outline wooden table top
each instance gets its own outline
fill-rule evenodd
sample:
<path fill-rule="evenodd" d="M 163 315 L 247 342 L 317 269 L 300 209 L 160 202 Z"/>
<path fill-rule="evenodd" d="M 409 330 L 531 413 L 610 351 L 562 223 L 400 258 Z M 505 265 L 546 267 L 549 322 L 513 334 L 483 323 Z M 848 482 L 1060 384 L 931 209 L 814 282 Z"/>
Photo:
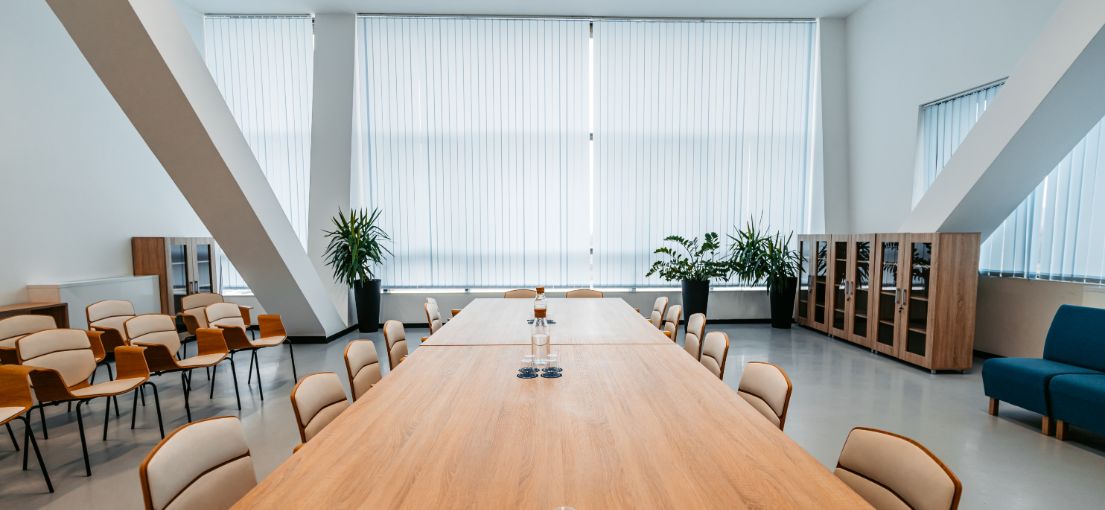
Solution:
<path fill-rule="evenodd" d="M 579 509 L 636 508 L 871 508 L 856 494 L 676 345 L 556 345 L 565 374 L 561 379 L 518 379 L 514 375 L 527 346 L 447 346 L 416 349 L 401 365 L 239 501 L 235 508 L 528 508 L 549 510 L 564 505 Z"/>
<path fill-rule="evenodd" d="M 552 344 L 669 344 L 674 343 L 620 298 L 551 298 L 548 304 L 548 318 L 556 323 L 549 326 Z M 428 339 L 425 345 L 529 345 L 532 326 L 525 321 L 533 317 L 533 299 L 480 298 L 474 300 Z"/>

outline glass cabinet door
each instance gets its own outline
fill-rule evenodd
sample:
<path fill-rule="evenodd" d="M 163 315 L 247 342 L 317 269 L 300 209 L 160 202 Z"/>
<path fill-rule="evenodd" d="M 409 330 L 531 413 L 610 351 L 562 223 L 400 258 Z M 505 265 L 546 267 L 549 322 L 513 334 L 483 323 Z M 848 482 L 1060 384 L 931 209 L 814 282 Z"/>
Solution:
<path fill-rule="evenodd" d="M 809 297 L 812 271 L 810 269 L 813 260 L 810 247 L 810 242 L 805 240 L 799 240 L 799 252 L 802 259 L 800 265 L 799 284 L 797 314 L 800 323 L 808 320 L 809 314 Z"/>
<path fill-rule="evenodd" d="M 833 239 L 831 252 L 833 289 L 831 329 L 838 333 L 845 333 L 845 321 L 848 298 L 848 280 L 847 261 L 848 241 Z"/>
<path fill-rule="evenodd" d="M 883 352 L 894 354 L 896 326 L 898 315 L 898 297 L 899 257 L 900 241 L 896 240 L 878 241 L 880 269 L 878 284 L 878 307 L 876 311 L 877 319 L 875 331 L 875 348 Z"/>
<path fill-rule="evenodd" d="M 820 240 L 816 242 L 814 285 L 814 309 L 813 314 L 815 323 L 823 326 L 827 324 L 825 307 L 826 303 L 828 263 L 828 242 L 824 240 Z"/>
<path fill-rule="evenodd" d="M 905 307 L 904 314 L 907 318 L 904 348 L 907 353 L 925 358 L 927 351 L 928 319 L 933 243 L 929 240 L 914 240 L 910 242 L 908 286 L 905 290 Z"/>
<path fill-rule="evenodd" d="M 190 292 L 191 271 L 188 264 L 190 253 L 189 245 L 186 240 L 182 240 L 172 239 L 169 244 L 169 249 L 170 269 L 169 274 L 170 284 L 174 306 L 174 310 L 181 310 L 181 298 Z"/>
<path fill-rule="evenodd" d="M 852 323 L 850 332 L 855 340 L 866 340 L 868 336 L 868 318 L 870 297 L 869 295 L 871 283 L 872 242 L 865 240 L 857 240 L 854 246 L 855 252 L 853 257 L 854 263 L 852 278 Z"/>
<path fill-rule="evenodd" d="M 214 265 L 214 251 L 212 243 L 198 242 L 195 245 L 196 264 L 193 291 L 195 293 L 206 293 L 215 292 Z"/>

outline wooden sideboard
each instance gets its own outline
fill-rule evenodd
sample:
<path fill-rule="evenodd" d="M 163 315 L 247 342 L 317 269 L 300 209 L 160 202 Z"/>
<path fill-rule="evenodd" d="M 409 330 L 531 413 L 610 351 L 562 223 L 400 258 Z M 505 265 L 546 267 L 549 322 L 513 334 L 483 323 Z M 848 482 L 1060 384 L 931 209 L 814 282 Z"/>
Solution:
<path fill-rule="evenodd" d="M 976 308 L 980 235 L 976 233 L 938 233 L 896 234 L 801 235 L 798 239 L 798 248 L 803 258 L 795 317 L 799 324 L 931 370 L 966 370 L 972 366 Z"/>
<path fill-rule="evenodd" d="M 23 303 L 0 306 L 0 319 L 8 318 L 12 316 L 32 314 L 41 315 L 47 315 L 53 317 L 58 328 L 68 328 L 69 324 L 68 307 L 67 303 L 60 302 L 58 303 Z"/>

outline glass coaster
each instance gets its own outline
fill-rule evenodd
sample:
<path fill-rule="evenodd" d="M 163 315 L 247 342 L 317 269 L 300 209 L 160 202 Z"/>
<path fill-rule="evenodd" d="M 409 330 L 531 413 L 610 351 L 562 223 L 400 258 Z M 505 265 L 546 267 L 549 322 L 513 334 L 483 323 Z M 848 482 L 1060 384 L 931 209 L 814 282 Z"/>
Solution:
<path fill-rule="evenodd" d="M 559 371 L 553 371 L 549 370 L 551 371 L 544 371 L 541 375 L 542 378 L 558 378 L 562 377 L 562 373 Z"/>
<path fill-rule="evenodd" d="M 524 371 L 520 370 L 516 375 L 516 377 L 524 379 L 530 379 L 538 377 L 536 371 Z"/>

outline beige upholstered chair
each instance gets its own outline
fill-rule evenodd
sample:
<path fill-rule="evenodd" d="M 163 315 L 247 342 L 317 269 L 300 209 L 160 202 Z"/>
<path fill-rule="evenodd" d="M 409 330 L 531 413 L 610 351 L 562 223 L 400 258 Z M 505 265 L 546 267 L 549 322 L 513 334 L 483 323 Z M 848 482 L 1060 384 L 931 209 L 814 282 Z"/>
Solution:
<path fill-rule="evenodd" d="M 348 343 L 344 352 L 344 358 L 353 401 L 355 401 L 381 380 L 381 369 L 378 359 L 375 344 L 369 340 L 355 340 Z"/>
<path fill-rule="evenodd" d="M 674 341 L 676 341 L 679 327 L 682 317 L 682 305 L 671 305 L 667 310 L 662 327 L 662 332 Z"/>
<path fill-rule="evenodd" d="M 877 509 L 955 510 L 958 506 L 962 492 L 962 485 L 956 475 L 925 447 L 912 439 L 886 431 L 856 426 L 848 435 L 839 458 L 834 474 Z"/>
<path fill-rule="evenodd" d="M 186 318 L 190 317 L 194 319 L 197 328 L 205 327 L 209 327 L 206 320 L 205 308 L 213 304 L 226 302 L 224 298 L 221 294 L 213 293 L 196 293 L 183 296 L 181 300 L 181 315 Z M 235 305 L 239 308 L 239 313 L 246 325 L 251 324 L 251 313 L 252 307 L 244 305 Z"/>
<path fill-rule="evenodd" d="M 235 417 L 223 416 L 201 420 L 182 426 L 163 439 L 153 448 L 139 467 L 140 481 L 146 510 L 221 510 L 229 508 L 256 485 L 257 481 L 250 452 L 239 420 Z"/>
<path fill-rule="evenodd" d="M 604 297 L 603 293 L 597 290 L 584 288 L 567 291 L 565 294 L 565 298 L 600 298 Z"/>
<path fill-rule="evenodd" d="M 53 316 L 28 314 L 9 317 L 4 319 L 0 319 L 0 363 L 7 364 L 18 364 L 18 359 L 16 352 L 16 341 L 25 335 L 57 327 Z"/>
<path fill-rule="evenodd" d="M 427 302 L 423 304 L 429 330 L 431 335 L 435 333 L 442 327 L 444 322 L 437 304 L 436 301 L 431 298 L 427 298 Z"/>
<path fill-rule="evenodd" d="M 788 408 L 793 388 L 790 380 L 786 373 L 779 367 L 770 363 L 758 362 L 748 362 L 745 367 L 739 383 L 738 394 L 781 430 L 784 428 Z"/>
<path fill-rule="evenodd" d="M 260 398 L 264 399 L 260 376 L 259 360 L 257 356 L 257 350 L 270 347 L 276 347 L 288 342 L 293 376 L 293 380 L 298 381 L 293 347 L 286 334 L 279 315 L 271 314 L 263 314 L 257 316 L 260 331 L 260 339 L 250 339 L 246 332 L 246 324 L 237 304 L 229 303 L 216 303 L 206 306 L 205 311 L 206 320 L 210 326 L 220 328 L 223 332 L 223 336 L 232 358 L 237 352 L 248 351 L 251 357 L 247 384 L 251 382 L 255 365 L 259 382 L 258 387 Z"/>
<path fill-rule="evenodd" d="M 530 289 L 514 289 L 508 291 L 504 293 L 504 298 L 536 298 L 537 294 L 536 290 Z"/>
<path fill-rule="evenodd" d="M 663 322 L 668 305 L 669 299 L 666 297 L 660 296 L 654 302 L 654 306 L 651 312 L 648 320 L 658 329 L 662 328 Z"/>
<path fill-rule="evenodd" d="M 383 333 L 388 352 L 389 364 L 389 368 L 394 370 L 399 363 L 403 361 L 408 354 L 408 350 L 404 327 L 401 321 L 394 320 L 389 320 L 384 323 L 383 329 Z"/>
<path fill-rule="evenodd" d="M 118 371 L 118 379 L 92 385 L 88 381 L 96 367 L 90 337 L 100 333 L 69 329 L 52 329 L 25 336 L 16 341 L 20 364 L 34 368 L 30 375 L 33 388 L 39 407 L 50 404 L 77 401 L 76 411 L 87 475 L 91 475 L 90 465 L 83 425 L 82 406 L 95 398 L 105 398 L 105 423 L 103 435 L 106 440 L 112 397 L 123 395 L 144 386 L 153 388 L 161 432 L 164 433 L 156 386 L 149 382 L 149 372 L 141 346 L 117 346 L 115 354 Z"/>
<path fill-rule="evenodd" d="M 53 493 L 54 489 L 35 438 L 31 432 L 30 421 L 28 413 L 33 407 L 33 401 L 28 377 L 33 368 L 25 366 L 11 365 L 0 366 L 0 423 L 6 427 L 14 445 L 18 448 L 18 444 L 9 422 L 17 419 L 22 421 L 24 426 L 24 450 L 28 449 L 28 443 L 34 452 L 49 491 Z"/>
<path fill-rule="evenodd" d="M 701 350 L 700 363 L 704 366 L 720 379 L 724 380 L 724 373 L 729 345 L 729 339 L 726 333 L 719 331 L 713 331 L 706 334 L 703 341 Z"/>
<path fill-rule="evenodd" d="M 120 300 L 104 300 L 86 306 L 86 318 L 90 330 L 102 332 L 101 341 L 106 352 L 111 354 L 117 346 L 127 345 L 128 338 L 125 331 L 124 324 L 127 320 L 135 316 L 133 305 L 128 301 Z"/>
<path fill-rule="evenodd" d="M 706 319 L 705 314 L 697 313 L 690 316 L 687 322 L 685 336 L 684 349 L 693 357 L 698 361 L 701 356 L 701 343 L 705 333 Z"/>
<path fill-rule="evenodd" d="M 307 442 L 349 407 L 349 403 L 344 393 L 337 374 L 330 372 L 325 372 L 308 375 L 293 388 L 290 396 L 302 444 Z"/>
<path fill-rule="evenodd" d="M 180 347 L 180 337 L 173 320 L 169 315 L 149 314 L 136 316 L 125 323 L 126 332 L 132 345 L 146 347 L 145 354 L 147 364 L 151 372 L 156 375 L 175 372 L 180 372 L 186 412 L 188 422 L 192 421 L 189 402 L 189 395 L 191 391 L 191 369 L 208 368 L 217 369 L 218 364 L 228 359 L 229 351 L 220 329 L 200 328 L 197 333 L 197 355 L 179 360 L 176 355 Z M 232 372 L 239 411 L 241 408 L 237 385 L 236 370 L 232 367 Z M 215 380 L 211 379 L 209 399 L 213 397 Z"/>

